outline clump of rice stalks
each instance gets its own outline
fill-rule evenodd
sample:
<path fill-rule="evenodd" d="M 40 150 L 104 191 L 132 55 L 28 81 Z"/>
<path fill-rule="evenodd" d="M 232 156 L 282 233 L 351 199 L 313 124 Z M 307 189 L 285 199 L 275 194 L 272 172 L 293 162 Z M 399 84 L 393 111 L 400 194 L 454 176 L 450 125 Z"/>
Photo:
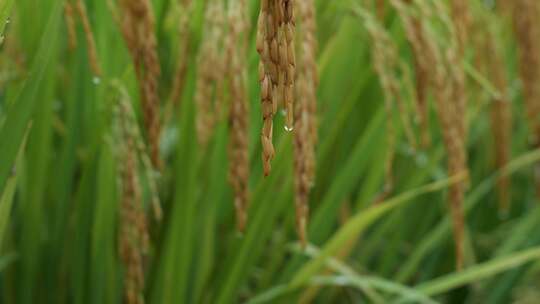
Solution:
<path fill-rule="evenodd" d="M 247 68 L 245 65 L 245 59 L 247 55 L 247 43 L 249 27 L 248 8 L 245 0 L 238 0 L 229 3 L 229 31 L 226 44 L 227 57 L 229 61 L 227 68 L 228 73 L 228 83 L 230 91 L 230 102 L 229 119 L 230 135 L 228 151 L 229 155 L 229 180 L 234 190 L 236 215 L 237 221 L 237 229 L 243 233 L 247 222 L 249 202 L 249 121 L 248 95 L 246 79 L 247 73 Z"/>
<path fill-rule="evenodd" d="M 144 303 L 143 293 L 144 289 L 144 269 L 143 260 L 148 248 L 148 240 L 147 221 L 142 202 L 142 198 L 138 173 L 138 164 L 135 126 L 133 122 L 133 115 L 129 99 L 125 93 L 120 96 L 119 102 L 115 107 L 115 133 L 114 138 L 120 174 L 119 179 L 119 184 L 121 191 L 119 246 L 120 257 L 124 265 L 124 302 L 138 304 Z"/>
<path fill-rule="evenodd" d="M 160 71 L 159 60 L 157 52 L 157 43 L 155 33 L 155 22 L 150 0 L 119 0 L 120 8 L 119 19 L 121 30 L 133 60 L 137 78 L 138 79 L 146 133 L 151 149 L 151 157 L 154 167 L 159 168 L 160 166 L 159 146 L 160 128 L 160 101 L 158 93 L 158 82 L 160 75 Z"/>
<path fill-rule="evenodd" d="M 428 4 L 420 1 L 421 8 L 414 5 L 407 6 L 403 1 L 392 0 L 392 4 L 397 10 L 403 22 L 410 37 L 423 36 L 421 53 L 426 66 L 429 80 L 429 84 L 433 91 L 435 102 L 435 107 L 440 124 L 444 142 L 448 156 L 448 175 L 455 176 L 467 171 L 466 148 L 465 144 L 466 136 L 466 113 L 465 78 L 462 63 L 464 54 L 458 38 L 456 38 L 454 24 L 446 14 L 440 3 Z M 449 190 L 449 204 L 452 217 L 456 252 L 456 262 L 458 270 L 463 266 L 463 247 L 464 217 L 462 207 L 465 190 L 465 183 L 458 183 L 451 186 Z M 450 37 L 448 41 L 437 42 L 437 36 L 441 38 L 441 33 L 432 31 L 434 22 L 442 22 L 446 37 Z M 413 33 L 413 30 L 422 32 L 421 34 Z"/>
<path fill-rule="evenodd" d="M 195 101 L 197 108 L 197 116 L 196 123 L 198 139 L 201 146 L 206 147 L 212 134 L 217 120 L 216 116 L 222 113 L 215 108 L 223 107 L 223 82 L 225 69 L 223 57 L 221 50 L 223 40 L 224 12 L 224 8 L 221 1 L 211 1 L 208 5 L 205 18 L 206 22 L 204 37 L 198 56 L 198 70 L 195 97 Z M 213 102 L 214 96 L 217 101 Z"/>
<path fill-rule="evenodd" d="M 520 74 L 523 85 L 525 106 L 529 127 L 531 145 L 535 148 L 540 147 L 540 28 L 537 23 L 540 16 L 540 2 L 533 0 L 515 0 L 513 10 L 513 21 L 518 44 L 520 66 L 519 67 Z M 535 177 L 537 181 L 537 191 L 540 196 L 540 164 L 535 167 Z"/>
<path fill-rule="evenodd" d="M 262 154 L 264 175 L 269 175 L 271 168 L 271 162 L 275 153 L 272 140 L 273 126 L 273 118 L 277 110 L 278 104 L 281 100 L 286 112 L 286 130 L 293 131 L 293 104 L 295 68 L 294 39 L 295 24 L 292 0 L 261 0 L 261 9 L 258 22 L 257 45 L 257 50 L 261 58 L 259 69 L 259 78 L 261 85 L 261 94 L 263 125 L 261 138 L 263 149 Z"/>
<path fill-rule="evenodd" d="M 387 144 L 388 150 L 385 168 L 386 174 L 386 183 L 385 188 L 381 197 L 385 197 L 393 189 L 393 164 L 395 155 L 396 135 L 396 127 L 394 124 L 394 112 L 396 107 L 398 108 L 400 117 L 406 137 L 413 148 L 416 147 L 416 140 L 411 126 L 404 95 L 406 88 L 402 87 L 410 82 L 405 78 L 408 74 L 406 65 L 399 59 L 397 47 L 387 32 L 370 12 L 362 8 L 358 7 L 356 11 L 360 16 L 369 35 L 373 44 L 371 48 L 374 68 L 378 76 L 383 91 L 384 99 L 384 104 L 387 115 Z"/>
<path fill-rule="evenodd" d="M 296 85 L 295 125 L 294 142 L 295 190 L 296 220 L 297 232 L 303 245 L 307 244 L 306 228 L 309 211 L 309 194 L 315 179 L 315 147 L 317 140 L 317 99 L 316 92 L 318 84 L 318 78 L 316 56 L 318 45 L 316 37 L 316 31 L 315 8 L 312 0 L 306 0 L 297 2 L 297 7 L 301 24 L 301 29 L 298 36 L 299 45 L 297 78 Z"/>
<path fill-rule="evenodd" d="M 70 51 L 74 51 L 77 46 L 77 37 L 75 25 L 75 19 L 73 6 L 70 1 L 66 1 L 64 4 L 64 16 L 68 33 L 68 46 Z"/>

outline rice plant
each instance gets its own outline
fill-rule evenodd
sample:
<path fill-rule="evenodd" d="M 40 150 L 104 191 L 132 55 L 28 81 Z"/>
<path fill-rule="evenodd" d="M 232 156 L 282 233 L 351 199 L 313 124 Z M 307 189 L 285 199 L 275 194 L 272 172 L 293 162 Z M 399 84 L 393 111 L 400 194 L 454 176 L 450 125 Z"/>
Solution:
<path fill-rule="evenodd" d="M 0 303 L 218 303 L 538 303 L 540 269 L 540 210 L 538 206 L 540 195 L 540 24 L 540 4 L 535 0 L 332 0 L 0 0 Z"/>

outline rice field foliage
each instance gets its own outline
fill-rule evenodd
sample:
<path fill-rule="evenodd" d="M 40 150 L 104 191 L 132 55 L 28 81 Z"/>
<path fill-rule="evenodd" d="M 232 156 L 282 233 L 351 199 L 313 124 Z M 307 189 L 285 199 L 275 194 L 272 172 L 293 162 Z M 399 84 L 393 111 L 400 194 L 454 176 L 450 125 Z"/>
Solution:
<path fill-rule="evenodd" d="M 540 211 L 537 203 L 540 196 L 540 56 L 540 4 L 535 0 L 334 0 L 0 0 L 0 303 L 442 303 L 537 303 L 540 272 Z"/>

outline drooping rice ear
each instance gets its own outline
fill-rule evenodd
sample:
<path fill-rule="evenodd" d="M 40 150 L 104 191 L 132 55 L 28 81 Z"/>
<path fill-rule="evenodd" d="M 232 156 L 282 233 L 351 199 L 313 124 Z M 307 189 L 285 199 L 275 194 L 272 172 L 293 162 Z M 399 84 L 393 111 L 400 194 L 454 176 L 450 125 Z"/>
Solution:
<path fill-rule="evenodd" d="M 261 7 L 258 24 L 257 41 L 257 50 L 260 56 L 259 73 L 259 79 L 261 87 L 261 97 L 263 125 L 261 134 L 263 170 L 265 176 L 269 176 L 271 169 L 271 162 L 275 154 L 272 140 L 273 126 L 273 118 L 279 105 L 282 105 L 286 114 L 285 127 L 286 131 L 293 131 L 294 117 L 294 82 L 296 65 L 294 40 L 295 36 L 294 0 L 261 0 Z"/>
<path fill-rule="evenodd" d="M 150 0 L 120 0 L 119 5 L 120 9 L 117 17 L 120 24 L 121 30 L 129 51 L 133 60 L 139 87 L 141 101 L 146 134 L 150 146 L 152 163 L 155 168 L 161 168 L 161 163 L 159 149 L 160 132 L 161 128 L 160 111 L 160 100 L 158 92 L 159 79 L 161 71 L 157 51 L 157 42 L 155 32 L 155 21 Z"/>
<path fill-rule="evenodd" d="M 113 136 L 117 162 L 119 169 L 119 185 L 121 196 L 121 201 L 119 217 L 119 254 L 124 267 L 124 302 L 131 304 L 144 304 L 144 267 L 143 258 L 147 254 L 149 238 L 146 215 L 143 207 L 141 187 L 138 172 L 138 159 L 136 143 L 138 140 L 135 136 L 137 127 L 133 120 L 134 115 L 129 98 L 126 92 L 121 92 L 115 108 L 114 119 L 115 131 Z"/>
<path fill-rule="evenodd" d="M 294 128 L 294 161 L 295 183 L 296 229 L 302 245 L 307 246 L 307 235 L 306 228 L 309 216 L 309 195 L 315 181 L 315 147 L 317 140 L 317 97 L 316 92 L 318 84 L 318 76 L 316 58 L 318 44 L 316 34 L 315 6 L 312 0 L 297 1 L 299 28 L 297 35 L 299 46 L 296 57 L 297 58 L 296 85 Z"/>
<path fill-rule="evenodd" d="M 277 109 L 277 99 L 276 90 L 278 82 L 278 70 L 277 59 L 278 55 L 277 46 L 277 42 L 278 22 L 276 14 L 276 1 L 266 0 L 261 0 L 260 12 L 257 31 L 257 50 L 260 56 L 259 71 L 259 78 L 261 89 L 261 106 L 263 122 L 261 136 L 263 169 L 265 177 L 270 174 L 271 166 L 271 162 L 274 157 L 275 153 L 272 140 L 273 134 L 273 118 Z"/>
<path fill-rule="evenodd" d="M 490 54 L 490 56 L 481 56 L 480 68 L 497 90 L 497 96 L 493 96 L 492 102 L 490 106 L 491 130 L 493 135 L 495 148 L 495 165 L 497 169 L 501 169 L 508 164 L 511 158 L 511 148 L 512 121 L 511 104 L 508 89 L 507 74 L 503 57 L 503 52 L 500 41 L 497 40 L 500 36 L 500 31 L 496 26 L 492 26 L 485 20 L 481 20 L 484 22 L 478 24 L 479 47 L 483 54 Z M 507 215 L 510 209 L 510 176 L 501 176 L 497 182 L 497 186 L 499 206 L 499 214 L 504 217 Z M 500 21 L 494 19 L 494 23 Z"/>
<path fill-rule="evenodd" d="M 178 60 L 175 75 L 174 73 L 173 83 L 170 96 L 169 101 L 174 107 L 173 108 L 177 107 L 183 92 L 186 81 L 186 77 L 188 69 L 189 57 L 189 53 L 192 43 L 192 39 L 189 26 L 190 17 L 193 7 L 191 0 L 184 0 L 182 4 L 182 10 L 179 22 L 179 39 L 181 43 L 178 52 Z"/>
<path fill-rule="evenodd" d="M 90 66 L 93 74 L 97 77 L 101 76 L 102 72 L 98 57 L 97 49 L 92 28 L 90 22 L 87 11 L 85 3 L 81 0 L 77 0 L 76 5 L 76 9 L 81 21 L 85 35 L 86 42 L 87 46 L 87 50 Z"/>
<path fill-rule="evenodd" d="M 223 47 L 223 28 L 225 21 L 225 15 L 223 6 L 220 1 L 213 1 L 208 4 L 205 19 L 206 26 L 204 32 L 205 36 L 199 51 L 195 98 L 197 112 L 196 123 L 198 139 L 200 146 L 204 149 L 206 148 L 214 131 L 216 124 L 223 115 L 225 104 L 223 92 L 223 84 L 226 77 L 225 55 L 220 51 Z"/>
<path fill-rule="evenodd" d="M 66 1 L 64 4 L 64 16 L 66 24 L 68 35 L 68 46 L 70 51 L 74 51 L 76 49 L 77 45 L 77 37 L 74 12 L 73 6 L 70 1 Z"/>
<path fill-rule="evenodd" d="M 229 144 L 228 148 L 229 164 L 229 179 L 234 191 L 237 228 L 240 232 L 244 232 L 248 219 L 248 212 L 250 195 L 249 190 L 249 173 L 250 169 L 249 158 L 249 118 L 248 95 L 246 79 L 247 73 L 247 68 L 245 60 L 248 49 L 247 41 L 249 28 L 247 16 L 248 10 L 247 4 L 244 0 L 229 2 L 229 30 L 225 47 L 227 56 L 229 63 L 227 66 L 228 84 L 230 95 L 229 126 Z"/>
<path fill-rule="evenodd" d="M 513 17 L 514 29 L 518 44 L 519 62 L 519 70 L 520 76 L 523 86 L 523 92 L 525 105 L 526 115 L 528 121 L 530 138 L 530 145 L 535 149 L 540 147 L 540 28 L 538 22 L 540 15 L 540 2 L 533 0 L 517 0 L 513 2 Z M 537 193 L 540 197 L 540 164 L 536 164 L 534 171 L 537 185 Z"/>
<path fill-rule="evenodd" d="M 466 113 L 468 97 L 467 92 L 465 74 L 462 63 L 465 58 L 465 51 L 469 38 L 469 34 L 472 30 L 470 18 L 470 14 L 467 0 L 451 0 L 451 13 L 456 42 L 456 50 L 452 57 L 453 61 L 452 64 L 455 64 L 453 71 L 454 89 L 454 99 L 456 102 L 456 122 L 460 131 L 460 135 L 464 140 L 467 136 L 467 122 L 464 118 Z"/>
<path fill-rule="evenodd" d="M 431 141 L 429 130 L 429 107 L 428 100 L 429 86 L 428 63 L 424 54 L 426 47 L 425 37 L 421 21 L 418 16 L 407 15 L 405 7 L 401 2 L 411 5 L 411 0 L 399 0 L 397 1 L 391 1 L 392 5 L 397 9 L 399 15 L 403 22 L 407 39 L 413 52 L 415 77 L 415 97 L 416 101 L 415 106 L 416 116 L 420 130 L 420 142 L 422 147 L 427 148 Z"/>

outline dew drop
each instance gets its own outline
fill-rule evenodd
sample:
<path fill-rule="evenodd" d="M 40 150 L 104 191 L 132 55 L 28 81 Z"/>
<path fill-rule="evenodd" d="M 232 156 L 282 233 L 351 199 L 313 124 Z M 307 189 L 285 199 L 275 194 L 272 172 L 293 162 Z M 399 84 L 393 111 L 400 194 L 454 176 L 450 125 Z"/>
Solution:
<path fill-rule="evenodd" d="M 295 129 L 292 127 L 290 127 L 286 125 L 284 127 L 285 131 L 290 132 L 291 132 Z"/>
<path fill-rule="evenodd" d="M 94 85 L 99 85 L 101 83 L 101 79 L 98 77 L 93 77 L 92 83 L 93 81 Z"/>

